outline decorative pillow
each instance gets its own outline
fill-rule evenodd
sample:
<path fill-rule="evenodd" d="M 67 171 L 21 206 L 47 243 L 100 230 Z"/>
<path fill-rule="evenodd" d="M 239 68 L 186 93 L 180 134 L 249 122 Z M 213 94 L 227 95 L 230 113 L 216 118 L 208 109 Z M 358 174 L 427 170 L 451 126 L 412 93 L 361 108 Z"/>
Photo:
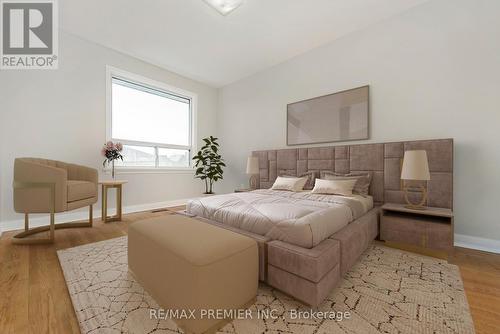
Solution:
<path fill-rule="evenodd" d="M 318 194 L 332 194 L 346 196 L 353 196 L 353 187 L 357 181 L 356 179 L 346 180 L 334 180 L 316 179 L 315 185 L 311 193 Z"/>
<path fill-rule="evenodd" d="M 300 177 L 302 178 L 294 177 L 286 177 L 278 176 L 273 185 L 271 188 L 273 190 L 285 190 L 297 192 L 302 190 L 307 181 L 307 177 Z"/>
<path fill-rule="evenodd" d="M 303 188 L 305 190 L 311 190 L 313 189 L 316 177 L 316 173 L 314 171 L 311 171 L 303 173 L 297 177 L 307 177 L 307 181 Z M 287 177 L 296 177 L 294 176 L 285 174 L 287 173 L 285 172 L 281 174 L 278 176 Z"/>
<path fill-rule="evenodd" d="M 332 180 L 343 180 L 356 179 L 357 181 L 353 189 L 353 193 L 365 196 L 369 195 L 369 189 L 371 182 L 371 173 L 364 173 L 360 172 L 345 174 L 336 173 L 327 171 L 321 171 L 321 179 Z"/>

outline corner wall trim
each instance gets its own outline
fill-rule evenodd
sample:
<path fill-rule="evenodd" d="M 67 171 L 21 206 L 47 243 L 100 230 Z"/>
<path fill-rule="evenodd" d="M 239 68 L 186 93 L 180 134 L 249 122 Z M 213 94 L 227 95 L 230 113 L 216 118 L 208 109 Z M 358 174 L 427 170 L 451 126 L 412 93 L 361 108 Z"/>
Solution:
<path fill-rule="evenodd" d="M 137 212 L 146 211 L 168 207 L 184 205 L 187 203 L 188 199 L 182 199 L 176 200 L 162 202 L 143 204 L 129 206 L 123 207 L 123 213 L 125 214 Z M 86 209 L 85 211 L 77 211 L 66 213 L 56 214 L 56 224 L 59 223 L 69 222 L 88 219 L 88 213 Z M 15 230 L 19 230 L 24 228 L 24 218 L 22 219 L 0 222 L 0 236 L 2 231 L 3 232 Z M 48 215 L 41 214 L 36 217 L 30 218 L 30 227 L 35 227 L 48 225 Z M 100 209 L 94 209 L 94 219 L 102 217 L 102 213 Z"/>
<path fill-rule="evenodd" d="M 469 248 L 488 252 L 500 254 L 500 240 L 496 240 L 472 236 L 457 234 L 455 234 L 455 238 L 454 245 L 458 247 Z"/>

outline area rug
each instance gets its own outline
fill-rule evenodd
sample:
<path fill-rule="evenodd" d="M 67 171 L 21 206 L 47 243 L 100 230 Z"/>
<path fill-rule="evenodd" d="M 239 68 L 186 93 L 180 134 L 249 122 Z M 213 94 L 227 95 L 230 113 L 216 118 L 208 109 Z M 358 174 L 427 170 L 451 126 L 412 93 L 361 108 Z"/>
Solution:
<path fill-rule="evenodd" d="M 444 261 L 377 245 L 372 245 L 321 306 L 314 310 L 264 284 L 260 284 L 256 303 L 249 308 L 253 313 L 273 316 L 246 317 L 234 320 L 221 329 L 218 333 L 312 333 L 352 333 L 356 334 L 385 333 L 475 333 L 458 268 Z M 150 315 L 150 310 L 160 308 L 128 272 L 127 257 L 127 236 L 59 251 L 59 258 L 82 333 L 183 333 L 171 319 L 156 319 Z M 342 314 L 341 318 L 324 317 L 325 314 Z"/>

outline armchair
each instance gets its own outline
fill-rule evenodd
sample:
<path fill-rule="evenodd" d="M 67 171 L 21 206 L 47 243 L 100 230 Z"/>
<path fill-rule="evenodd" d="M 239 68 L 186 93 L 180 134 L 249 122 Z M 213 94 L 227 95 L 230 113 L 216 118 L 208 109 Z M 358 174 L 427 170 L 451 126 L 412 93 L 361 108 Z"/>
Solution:
<path fill-rule="evenodd" d="M 50 243 L 54 241 L 55 229 L 75 227 L 91 227 L 93 218 L 93 206 L 97 201 L 98 197 L 97 192 L 98 174 L 96 169 L 52 160 L 33 158 L 16 158 L 14 165 L 14 211 L 25 214 L 25 231 L 13 236 L 13 242 L 21 244 Z M 55 213 L 63 212 L 81 208 L 89 205 L 89 222 L 80 223 L 69 223 L 55 224 Z M 29 229 L 29 213 L 50 213 L 50 225 Z M 24 239 L 25 237 L 43 231 L 49 231 L 49 238 Z"/>

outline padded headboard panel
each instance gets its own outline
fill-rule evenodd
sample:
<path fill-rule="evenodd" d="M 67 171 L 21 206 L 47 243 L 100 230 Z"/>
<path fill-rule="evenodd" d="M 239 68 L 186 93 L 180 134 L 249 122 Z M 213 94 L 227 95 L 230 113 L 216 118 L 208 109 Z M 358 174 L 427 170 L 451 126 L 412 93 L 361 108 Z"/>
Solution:
<path fill-rule="evenodd" d="M 435 140 L 411 141 L 324 147 L 283 149 L 276 150 L 254 151 L 253 155 L 259 157 L 260 179 L 259 188 L 270 188 L 278 175 L 300 175 L 306 172 L 315 171 L 318 178 L 321 171 L 331 171 L 343 173 L 367 171 L 372 173 L 372 183 L 369 191 L 377 205 L 386 202 L 405 203 L 400 176 L 404 151 L 409 150 L 422 149 L 427 151 L 431 179 L 428 183 L 428 196 L 427 205 L 452 209 L 453 205 L 453 139 L 439 139 Z M 417 202 L 419 194 L 410 192 L 410 198 Z"/>

